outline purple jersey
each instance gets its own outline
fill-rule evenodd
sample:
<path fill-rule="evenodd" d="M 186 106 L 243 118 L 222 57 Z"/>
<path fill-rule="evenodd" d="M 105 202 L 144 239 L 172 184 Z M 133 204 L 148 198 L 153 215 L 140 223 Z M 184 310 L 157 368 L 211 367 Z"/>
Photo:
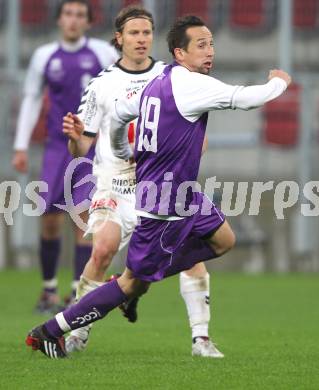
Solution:
<path fill-rule="evenodd" d="M 47 126 L 50 138 L 55 139 L 60 139 L 67 143 L 66 137 L 62 134 L 62 118 L 68 112 L 76 112 L 80 104 L 83 91 L 91 78 L 96 76 L 101 71 L 103 67 L 94 51 L 86 44 L 76 52 L 70 52 L 66 51 L 60 46 L 49 58 L 46 65 L 44 75 L 45 83 L 48 87 L 50 103 L 50 107 L 47 120 Z"/>
<path fill-rule="evenodd" d="M 114 48 L 106 42 L 97 39 L 82 37 L 79 41 L 71 44 L 65 41 L 49 43 L 38 48 L 32 56 L 26 77 L 24 88 L 24 97 L 21 107 L 17 127 L 17 131 L 14 146 L 14 150 L 27 150 L 32 131 L 40 113 L 41 102 L 44 86 L 48 89 L 50 103 L 47 121 L 47 127 L 49 135 L 48 143 L 55 140 L 62 141 L 67 146 L 67 139 L 62 132 L 62 118 L 68 111 L 76 112 L 81 100 L 81 95 L 92 77 L 96 76 L 102 69 L 107 67 L 117 59 L 117 54 Z"/>
<path fill-rule="evenodd" d="M 195 121 L 191 122 L 181 115 L 176 105 L 172 89 L 171 72 L 176 63 L 166 67 L 163 74 L 154 79 L 144 90 L 141 99 L 141 114 L 137 127 L 135 150 L 135 158 L 137 165 L 136 173 L 138 185 L 136 208 L 144 210 L 154 214 L 165 215 L 181 215 L 180 210 L 185 210 L 194 197 L 191 188 L 186 193 L 186 198 L 182 196 L 177 196 L 179 187 L 185 192 L 186 188 L 183 183 L 191 181 L 195 182 L 198 175 L 201 153 L 207 122 L 208 115 L 206 112 Z M 145 204 L 145 198 L 150 188 L 145 188 L 142 182 L 153 182 L 157 188 L 156 203 L 147 208 Z"/>

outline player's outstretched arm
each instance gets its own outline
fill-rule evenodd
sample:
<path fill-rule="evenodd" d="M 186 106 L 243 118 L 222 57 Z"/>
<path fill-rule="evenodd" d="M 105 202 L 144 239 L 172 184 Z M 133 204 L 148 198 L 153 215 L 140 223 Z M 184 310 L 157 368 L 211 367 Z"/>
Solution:
<path fill-rule="evenodd" d="M 238 88 L 233 97 L 232 102 L 232 107 L 247 110 L 254 108 L 259 107 L 268 102 L 280 96 L 284 92 L 291 82 L 291 78 L 289 74 L 281 70 L 270 70 L 268 78 L 268 83 L 261 85 L 257 85 L 245 87 Z"/>
<path fill-rule="evenodd" d="M 196 120 L 204 113 L 208 111 L 231 109 L 237 109 L 249 110 L 261 106 L 269 101 L 278 97 L 286 90 L 291 81 L 290 76 L 285 72 L 281 70 L 273 70 L 269 72 L 269 79 L 265 84 L 248 86 L 227 84 L 213 77 L 194 72 L 189 72 L 185 67 L 177 67 L 172 70 L 172 85 L 174 97 L 179 111 L 183 116 L 192 122 Z M 188 83 L 184 83 L 187 76 Z"/>
<path fill-rule="evenodd" d="M 88 137 L 83 134 L 84 129 L 84 125 L 82 121 L 78 117 L 78 116 L 69 112 L 66 116 L 63 117 L 63 133 L 68 136 L 69 140 L 68 147 L 70 152 L 73 157 L 81 157 L 86 155 L 94 141 L 94 138 Z"/>

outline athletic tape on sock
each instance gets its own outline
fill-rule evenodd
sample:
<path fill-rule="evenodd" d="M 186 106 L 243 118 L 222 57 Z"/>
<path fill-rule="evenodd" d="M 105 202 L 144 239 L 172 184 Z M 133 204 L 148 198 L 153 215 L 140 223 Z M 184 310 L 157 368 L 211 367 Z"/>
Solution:
<path fill-rule="evenodd" d="M 208 273 L 203 277 L 198 278 L 190 276 L 183 272 L 180 275 L 180 291 L 186 305 L 190 324 L 191 328 L 198 325 L 201 325 L 208 328 L 208 324 L 210 320 L 209 292 L 209 275 Z"/>
<path fill-rule="evenodd" d="M 104 284 L 104 282 L 100 282 L 92 280 L 89 279 L 83 276 L 81 276 L 79 281 L 78 284 L 76 292 L 76 299 L 78 300 L 85 295 L 90 292 Z"/>

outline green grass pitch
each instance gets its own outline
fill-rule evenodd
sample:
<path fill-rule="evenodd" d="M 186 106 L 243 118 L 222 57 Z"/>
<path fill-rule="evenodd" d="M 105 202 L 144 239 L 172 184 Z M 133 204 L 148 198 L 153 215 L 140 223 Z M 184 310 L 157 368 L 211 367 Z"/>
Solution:
<path fill-rule="evenodd" d="M 50 360 L 38 352 L 33 352 L 24 345 L 26 331 L 46 319 L 31 313 L 39 290 L 39 277 L 37 271 L 20 272 L 3 270 L 0 274 L 1 311 L 0 316 L 0 389 L 143 389 L 196 389 L 230 390 L 235 389 L 256 389 L 319 390 L 319 275 L 273 275 L 253 276 L 217 273 L 212 279 L 212 320 L 211 332 L 220 349 L 225 353 L 225 359 L 192 358 L 190 352 L 190 333 L 184 304 L 179 294 L 178 281 L 175 277 L 152 286 L 151 290 L 141 301 L 139 308 L 139 321 L 135 324 L 128 324 L 117 310 L 94 326 L 87 351 L 59 361 Z M 66 293 L 70 273 L 61 271 L 61 291 Z"/>

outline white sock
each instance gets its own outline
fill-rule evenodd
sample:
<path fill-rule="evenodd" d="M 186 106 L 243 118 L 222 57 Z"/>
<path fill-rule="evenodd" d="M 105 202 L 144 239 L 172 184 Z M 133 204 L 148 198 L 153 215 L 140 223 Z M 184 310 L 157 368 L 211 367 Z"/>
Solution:
<path fill-rule="evenodd" d="M 73 280 L 71 284 L 72 295 L 75 291 L 75 295 L 76 294 L 78 287 L 80 281 L 78 280 Z"/>
<path fill-rule="evenodd" d="M 184 272 L 180 272 L 180 292 L 185 302 L 188 314 L 190 326 L 192 330 L 192 338 L 199 337 L 199 336 L 208 337 L 208 327 L 210 319 L 209 292 L 209 282 L 210 280 L 208 272 L 204 277 L 193 277 L 189 276 Z"/>
<path fill-rule="evenodd" d="M 44 280 L 43 283 L 43 288 L 46 289 L 56 289 L 58 285 L 58 282 L 56 278 L 49 280 Z"/>
<path fill-rule="evenodd" d="M 77 286 L 76 295 L 76 301 L 78 301 L 84 296 L 102 285 L 104 285 L 104 282 L 99 282 L 92 280 L 89 279 L 83 276 L 81 276 Z M 86 340 L 88 336 L 88 333 L 93 324 L 91 324 L 84 327 L 76 329 L 71 332 L 71 335 L 78 337 L 83 340 Z"/>

